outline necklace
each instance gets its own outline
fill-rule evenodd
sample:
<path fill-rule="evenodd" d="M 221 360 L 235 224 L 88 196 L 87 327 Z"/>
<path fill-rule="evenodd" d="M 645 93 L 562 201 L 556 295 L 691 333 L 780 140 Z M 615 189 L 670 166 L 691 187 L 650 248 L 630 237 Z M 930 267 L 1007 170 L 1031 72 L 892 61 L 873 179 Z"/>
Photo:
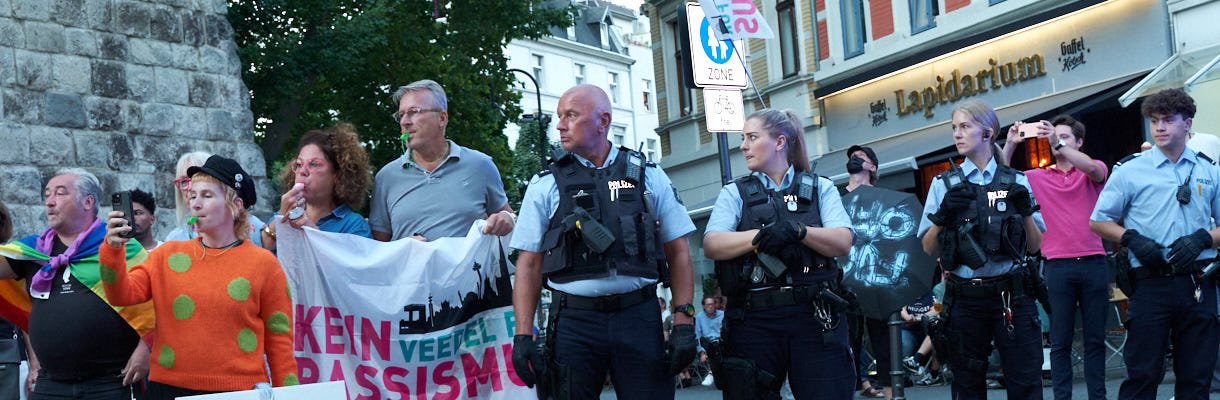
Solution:
<path fill-rule="evenodd" d="M 418 164 L 422 164 L 429 165 L 438 163 L 441 160 L 448 156 L 450 148 L 448 142 L 446 142 L 446 147 L 444 152 L 436 158 L 432 160 L 424 160 L 422 156 L 418 158 L 420 158 Z"/>
<path fill-rule="evenodd" d="M 202 259 L 208 256 L 218 257 L 222 255 L 241 244 L 242 240 L 238 239 L 228 245 L 217 248 L 213 248 L 203 244 L 202 242 L 202 238 L 198 238 L 200 239 L 194 241 L 196 244 L 198 249 L 202 251 L 203 255 L 198 258 Z M 208 252 L 208 249 L 218 249 L 222 250 L 218 253 L 214 254 Z"/>

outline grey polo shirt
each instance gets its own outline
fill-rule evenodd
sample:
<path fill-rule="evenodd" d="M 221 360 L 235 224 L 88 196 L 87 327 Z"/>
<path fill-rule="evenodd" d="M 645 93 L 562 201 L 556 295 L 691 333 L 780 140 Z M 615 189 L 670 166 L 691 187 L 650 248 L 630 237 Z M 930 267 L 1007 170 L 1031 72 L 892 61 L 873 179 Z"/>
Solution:
<path fill-rule="evenodd" d="M 393 240 L 420 234 L 430 239 L 465 236 L 472 223 L 504 207 L 507 200 L 498 170 L 490 157 L 478 151 L 462 147 L 449 140 L 450 149 L 449 154 L 434 171 L 430 172 L 410 162 L 410 152 L 388 164 L 376 174 L 369 221 L 372 231 L 391 233 Z"/>

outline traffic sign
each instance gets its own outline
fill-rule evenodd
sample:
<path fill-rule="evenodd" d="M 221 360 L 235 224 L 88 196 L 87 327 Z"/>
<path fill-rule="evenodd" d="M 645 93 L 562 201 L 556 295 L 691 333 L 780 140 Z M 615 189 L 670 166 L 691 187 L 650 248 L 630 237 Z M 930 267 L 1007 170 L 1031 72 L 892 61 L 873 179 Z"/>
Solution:
<path fill-rule="evenodd" d="M 703 93 L 705 116 L 707 131 L 712 132 L 741 132 L 744 128 L 744 109 L 742 91 L 737 89 L 704 88 Z"/>
<path fill-rule="evenodd" d="M 688 35 L 690 43 L 692 70 L 695 85 L 700 87 L 745 88 L 749 85 L 742 57 L 738 54 L 744 47 L 742 40 L 728 41 L 717 40 L 714 28 L 705 17 L 704 10 L 696 3 L 686 3 Z"/>

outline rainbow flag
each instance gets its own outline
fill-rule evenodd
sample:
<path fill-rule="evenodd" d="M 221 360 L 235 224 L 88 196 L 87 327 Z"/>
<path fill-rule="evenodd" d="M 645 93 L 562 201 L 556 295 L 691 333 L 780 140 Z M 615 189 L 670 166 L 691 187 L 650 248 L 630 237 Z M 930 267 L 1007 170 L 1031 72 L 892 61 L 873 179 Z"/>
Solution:
<path fill-rule="evenodd" d="M 85 239 L 77 253 L 69 262 L 70 273 L 96 295 L 108 304 L 100 277 L 98 248 L 103 244 L 105 229 L 96 229 Z M 0 280 L 0 317 L 28 332 L 28 322 L 31 309 L 31 300 L 26 288 L 26 279 Z M 122 307 L 110 306 L 142 337 L 154 328 L 154 314 L 152 300 L 133 306 Z M 35 249 L 37 236 L 32 235 L 18 241 L 0 245 L 0 256 L 15 260 L 25 260 L 45 264 L 50 258 Z M 129 240 L 126 246 L 127 264 L 129 268 L 146 261 L 148 254 L 136 240 Z"/>

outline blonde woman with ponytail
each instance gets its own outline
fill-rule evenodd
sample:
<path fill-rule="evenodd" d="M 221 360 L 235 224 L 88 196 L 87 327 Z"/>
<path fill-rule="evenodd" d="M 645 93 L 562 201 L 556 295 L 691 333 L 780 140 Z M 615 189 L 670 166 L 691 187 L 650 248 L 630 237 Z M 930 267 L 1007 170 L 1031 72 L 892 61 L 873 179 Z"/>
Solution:
<path fill-rule="evenodd" d="M 832 257 L 848 255 L 852 241 L 851 222 L 831 181 L 812 174 L 805 147 L 802 119 L 790 110 L 765 109 L 752 113 L 746 120 L 740 148 L 751 173 L 723 187 L 713 209 L 704 235 L 704 255 L 716 261 L 716 273 L 723 294 L 728 297 L 721 352 L 726 357 L 711 363 L 728 397 L 731 392 L 749 398 L 779 398 L 779 384 L 787 378 L 796 399 L 823 398 L 850 399 L 856 384 L 843 309 L 828 297 L 838 291 L 839 268 Z"/>

